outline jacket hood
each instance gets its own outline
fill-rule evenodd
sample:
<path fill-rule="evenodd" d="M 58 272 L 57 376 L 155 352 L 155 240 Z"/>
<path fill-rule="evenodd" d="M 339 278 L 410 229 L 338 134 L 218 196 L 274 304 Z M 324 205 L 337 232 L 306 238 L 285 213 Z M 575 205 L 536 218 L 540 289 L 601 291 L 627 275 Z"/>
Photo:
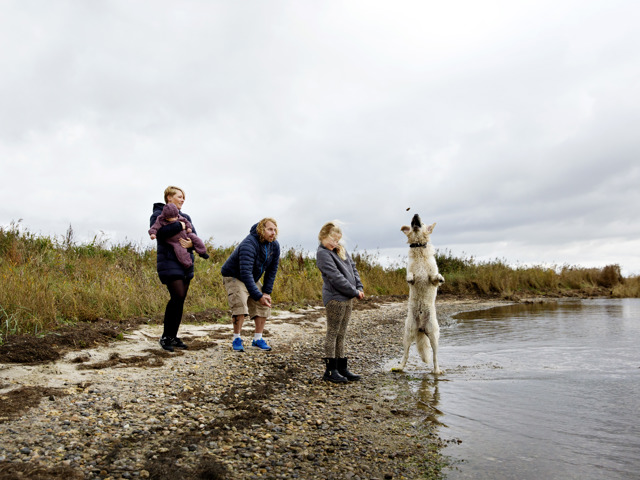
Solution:
<path fill-rule="evenodd" d="M 155 213 L 162 214 L 162 211 L 166 204 L 158 202 L 159 203 L 154 203 L 152 212 L 155 214 Z M 181 210 L 178 210 L 179 214 L 183 215 Z"/>

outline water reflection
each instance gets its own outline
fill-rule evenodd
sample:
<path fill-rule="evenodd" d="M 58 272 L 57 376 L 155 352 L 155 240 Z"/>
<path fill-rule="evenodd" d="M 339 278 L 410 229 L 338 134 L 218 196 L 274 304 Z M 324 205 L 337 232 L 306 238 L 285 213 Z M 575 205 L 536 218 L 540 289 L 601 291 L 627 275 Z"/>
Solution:
<path fill-rule="evenodd" d="M 549 302 L 541 302 L 507 305 L 474 311 L 463 312 L 453 316 L 454 319 L 460 321 L 482 319 L 486 320 L 497 319 L 501 319 L 511 317 L 520 317 L 525 314 L 531 316 L 545 312 L 560 310 L 561 306 L 557 301 L 551 301 Z M 574 304 L 570 302 L 563 303 L 563 308 L 581 308 L 579 301 Z"/>
<path fill-rule="evenodd" d="M 416 395 L 417 399 L 416 407 L 427 415 L 423 418 L 423 422 L 427 422 L 436 425 L 441 425 L 446 426 L 439 418 L 444 414 L 438 407 L 440 400 L 440 396 L 438 384 L 438 380 L 426 377 L 425 377 L 419 382 L 413 382 L 412 389 Z"/>

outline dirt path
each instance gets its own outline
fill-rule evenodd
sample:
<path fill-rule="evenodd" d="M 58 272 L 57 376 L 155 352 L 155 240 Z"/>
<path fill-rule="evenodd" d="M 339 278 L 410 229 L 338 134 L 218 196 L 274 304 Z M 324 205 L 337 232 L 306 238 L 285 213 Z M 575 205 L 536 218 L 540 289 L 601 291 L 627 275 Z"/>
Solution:
<path fill-rule="evenodd" d="M 0 364 L 0 478 L 40 478 L 97 479 L 138 478 L 341 479 L 436 478 L 441 467 L 440 446 L 435 415 L 437 400 L 432 395 L 438 380 L 430 374 L 419 374 L 422 382 L 418 393 L 410 389 L 412 363 L 404 374 L 390 374 L 390 368 L 399 357 L 406 303 L 383 303 L 369 302 L 370 309 L 355 310 L 349 329 L 348 348 L 352 370 L 363 375 L 363 380 L 342 386 L 322 382 L 323 309 L 313 308 L 293 314 L 283 312 L 268 322 L 265 336 L 274 349 L 271 353 L 248 349 L 243 355 L 230 350 L 231 329 L 229 324 L 188 324 L 181 326 L 181 336 L 191 348 L 171 354 L 160 349 L 157 342 L 162 327 L 146 324 L 118 341 L 94 348 L 70 350 L 54 362 L 32 365 Z M 456 312 L 489 307 L 503 302 L 446 300 L 437 302 L 440 324 L 447 323 Z M 251 331 L 247 328 L 242 337 L 249 340 Z M 441 360 L 446 379 L 446 358 Z"/>

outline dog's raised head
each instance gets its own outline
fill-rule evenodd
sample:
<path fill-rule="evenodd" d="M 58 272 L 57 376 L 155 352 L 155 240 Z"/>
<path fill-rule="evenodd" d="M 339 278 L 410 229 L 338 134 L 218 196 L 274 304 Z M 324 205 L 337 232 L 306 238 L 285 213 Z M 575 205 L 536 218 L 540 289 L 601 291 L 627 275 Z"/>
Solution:
<path fill-rule="evenodd" d="M 421 220 L 419 215 L 415 214 L 412 219 L 411 226 L 402 226 L 401 230 L 407 237 L 407 243 L 414 244 L 425 244 L 429 242 L 430 236 L 433 231 L 436 224 L 435 222 L 429 226 L 425 225 Z"/>

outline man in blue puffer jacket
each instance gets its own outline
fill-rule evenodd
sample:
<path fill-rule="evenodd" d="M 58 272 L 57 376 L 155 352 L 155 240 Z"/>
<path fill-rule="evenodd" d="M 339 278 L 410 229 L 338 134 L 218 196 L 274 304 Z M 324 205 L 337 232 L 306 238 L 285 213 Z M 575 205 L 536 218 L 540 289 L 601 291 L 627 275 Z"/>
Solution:
<path fill-rule="evenodd" d="M 271 294 L 279 265 L 280 247 L 277 239 L 277 222 L 271 218 L 265 218 L 251 227 L 250 233 L 235 249 L 222 267 L 221 271 L 233 320 L 233 338 L 232 347 L 234 351 L 244 352 L 241 330 L 245 319 L 248 315 L 255 323 L 255 329 L 252 347 L 267 351 L 272 349 L 262 337 L 263 330 L 271 308 Z M 264 283 L 259 282 L 264 274 Z"/>

